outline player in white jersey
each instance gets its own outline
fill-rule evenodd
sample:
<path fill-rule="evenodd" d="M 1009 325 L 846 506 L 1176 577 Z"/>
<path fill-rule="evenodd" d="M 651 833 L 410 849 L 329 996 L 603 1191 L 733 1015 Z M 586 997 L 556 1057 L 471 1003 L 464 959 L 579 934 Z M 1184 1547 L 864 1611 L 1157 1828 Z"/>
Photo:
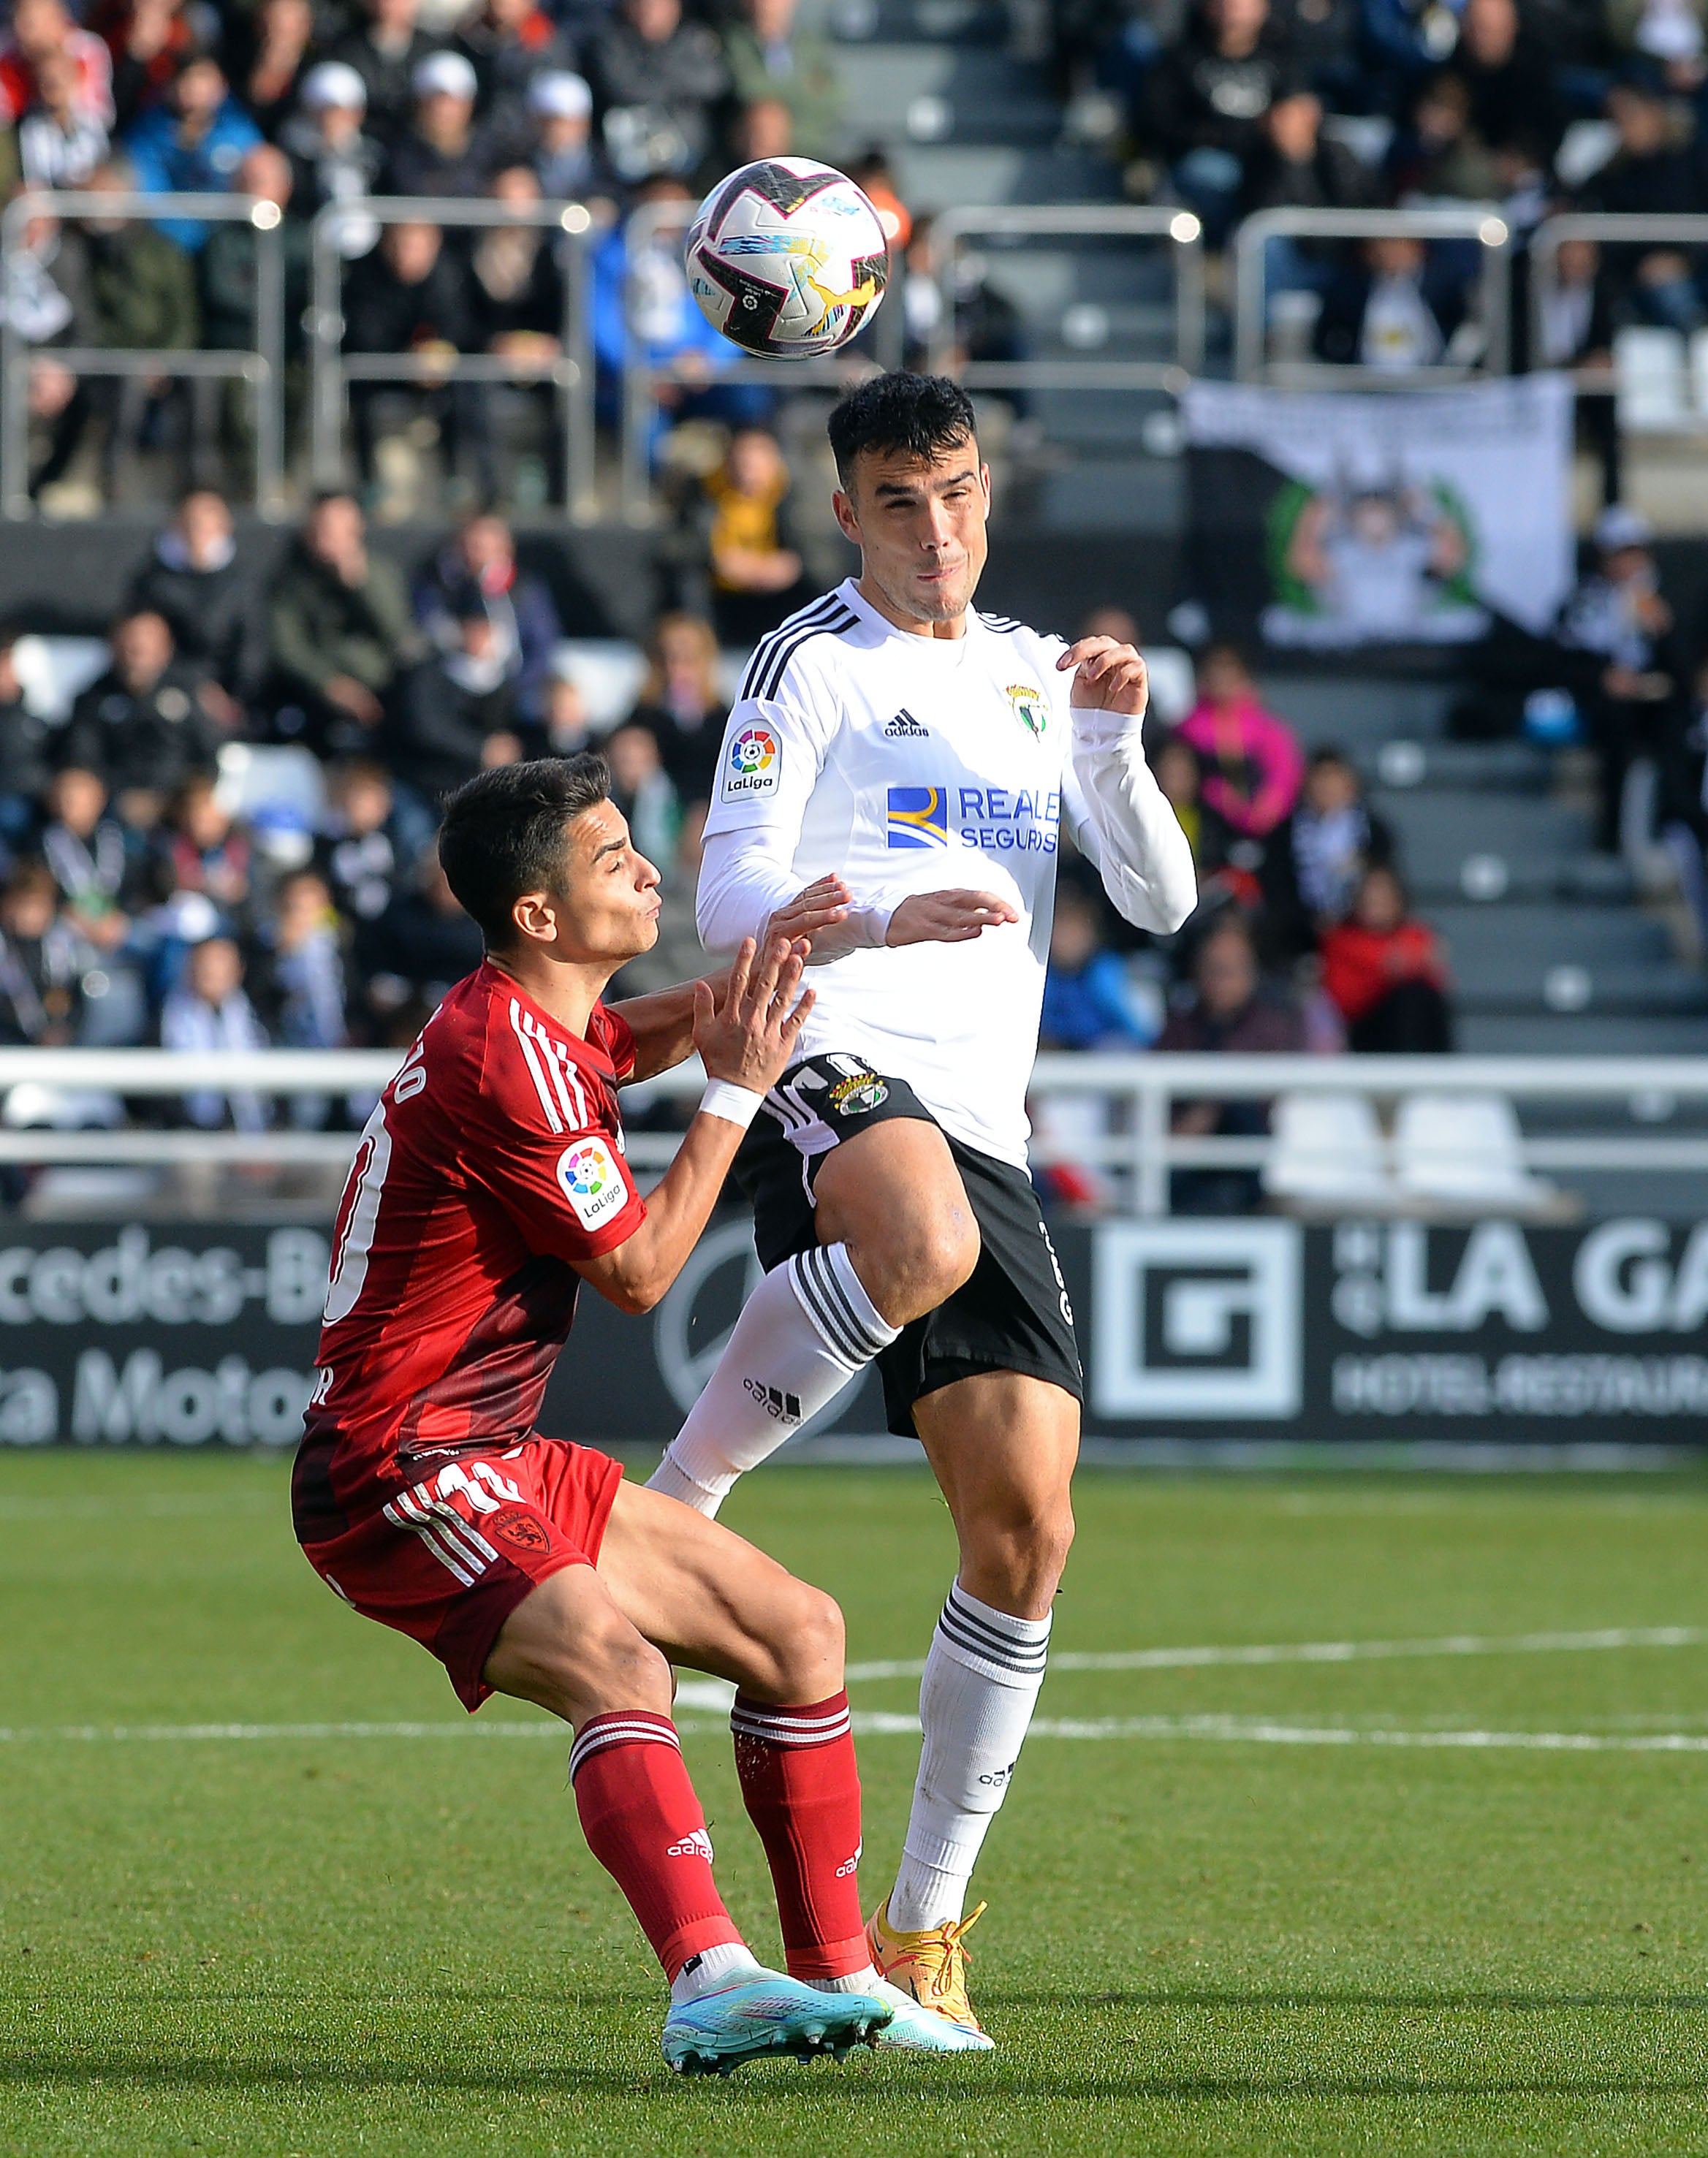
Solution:
<path fill-rule="evenodd" d="M 757 1115 L 736 1169 L 753 1201 L 764 1279 L 747 1303 L 717 1369 L 652 1482 L 710 1515 L 735 1483 L 877 1358 L 892 1430 L 921 1439 L 949 1505 L 961 1551 L 921 1686 L 923 1750 L 900 1875 L 868 1929 L 879 1970 L 942 2012 L 972 2049 L 988 2046 L 965 1993 L 964 1898 L 983 1835 L 1002 1801 L 1044 1677 L 1052 1602 L 1072 1536 L 1070 1487 L 1083 1390 L 1069 1300 L 1028 1172 L 1024 1095 L 1034 1058 L 1050 936 L 1059 829 L 1069 829 L 1122 915 L 1144 929 L 1173 932 L 1196 903 L 1190 849 L 1143 761 L 1144 663 L 1131 648 L 1092 638 L 1071 646 L 971 607 L 985 557 L 988 486 L 965 394 L 946 379 L 892 374 L 856 388 L 831 416 L 839 524 L 861 550 L 861 575 L 792 617 L 756 651 L 727 725 L 699 893 L 699 928 L 710 947 L 762 933 L 811 936 L 818 999 L 793 1065 Z"/>

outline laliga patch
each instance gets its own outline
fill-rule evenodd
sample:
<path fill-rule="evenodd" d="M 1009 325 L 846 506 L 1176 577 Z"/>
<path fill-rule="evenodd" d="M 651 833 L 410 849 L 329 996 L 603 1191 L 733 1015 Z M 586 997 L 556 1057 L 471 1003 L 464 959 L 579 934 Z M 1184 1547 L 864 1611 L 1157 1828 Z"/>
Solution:
<path fill-rule="evenodd" d="M 555 1175 L 576 1217 L 583 1227 L 591 1231 L 622 1209 L 628 1195 L 620 1169 L 610 1148 L 602 1138 L 594 1137 L 579 1140 L 559 1156 Z"/>
<path fill-rule="evenodd" d="M 772 795 L 777 792 L 781 777 L 782 744 L 775 731 L 762 723 L 756 722 L 743 728 L 731 741 L 725 756 L 720 783 L 720 798 L 725 802 L 737 802 Z"/>

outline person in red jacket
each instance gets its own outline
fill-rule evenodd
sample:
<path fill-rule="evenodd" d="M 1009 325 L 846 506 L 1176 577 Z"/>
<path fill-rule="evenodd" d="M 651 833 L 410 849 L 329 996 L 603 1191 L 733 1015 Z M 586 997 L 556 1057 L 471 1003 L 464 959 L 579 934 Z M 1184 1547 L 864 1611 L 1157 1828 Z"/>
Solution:
<path fill-rule="evenodd" d="M 1346 1021 L 1349 1049 L 1364 1053 L 1444 1053 L 1453 1047 L 1448 973 L 1440 939 L 1423 922 L 1410 917 L 1406 896 L 1396 875 L 1386 867 L 1370 867 L 1358 883 L 1349 918 L 1328 932 L 1322 944 L 1323 985 Z"/>

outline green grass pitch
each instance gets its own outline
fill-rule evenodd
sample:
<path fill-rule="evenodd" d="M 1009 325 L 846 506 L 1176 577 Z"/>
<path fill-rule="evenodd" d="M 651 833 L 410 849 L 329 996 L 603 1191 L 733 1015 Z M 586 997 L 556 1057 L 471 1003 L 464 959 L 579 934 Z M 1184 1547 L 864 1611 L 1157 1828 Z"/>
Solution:
<path fill-rule="evenodd" d="M 1075 1658 L 1139 1649 L 1489 1637 L 1483 1651 L 1057 1670 L 977 1885 L 991 1908 L 973 1939 L 974 1996 L 1001 2049 L 961 2067 L 869 2057 L 679 2083 L 657 2055 L 661 1990 L 636 1929 L 579 1839 L 560 1738 L 480 1734 L 485 1719 L 525 1724 L 532 1712 L 498 1702 L 471 1726 L 424 1654 L 343 1610 L 310 1576 L 288 1536 L 284 1464 L 246 1458 L 43 1453 L 0 1462 L 0 2149 L 8 2154 L 1215 2154 L 1708 2151 L 1708 1484 L 1695 1476 L 1613 1480 L 1169 1479 L 1090 1471 L 1079 1484 L 1081 1537 L 1058 1611 L 1056 1649 Z M 945 1512 L 927 1478 L 906 1470 L 771 1469 L 740 1487 L 728 1518 L 844 1600 L 855 1662 L 921 1655 L 952 1563 Z M 735 1789 L 727 1734 L 704 1709 L 683 1712 L 727 1896 L 761 1953 L 777 1948 L 761 1860 Z M 869 1901 L 886 1885 L 906 1815 L 916 1742 L 883 1728 L 863 1737 Z M 424 1735 L 184 1737 L 183 1726 L 431 1725 Z M 1511 1644 L 1537 1632 L 1669 1629 L 1685 1638 L 1615 1647 Z M 857 1682 L 856 1710 L 900 1721 L 915 1687 L 906 1676 Z M 1463 1734 L 1575 1737 L 1576 1748 L 1468 1742 Z"/>

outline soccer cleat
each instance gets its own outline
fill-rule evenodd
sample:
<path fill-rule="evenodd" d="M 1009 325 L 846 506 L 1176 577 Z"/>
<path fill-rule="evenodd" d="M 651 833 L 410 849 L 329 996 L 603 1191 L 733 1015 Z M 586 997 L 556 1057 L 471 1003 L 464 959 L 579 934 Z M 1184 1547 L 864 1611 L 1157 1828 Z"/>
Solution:
<path fill-rule="evenodd" d="M 882 1977 L 927 2011 L 974 2042 L 968 2050 L 983 2050 L 993 2043 L 982 2030 L 967 1994 L 965 1935 L 987 1908 L 983 1902 L 964 1919 L 917 1932 L 896 1932 L 887 1924 L 888 1899 L 867 1923 L 866 1936 L 874 1965 Z"/>
<path fill-rule="evenodd" d="M 937 2010 L 921 2006 L 914 1997 L 883 1978 L 868 1983 L 867 1995 L 895 2009 L 894 2019 L 874 2041 L 878 2049 L 936 2055 L 972 2053 L 993 2049 L 993 2042 L 979 2029 L 953 2021 Z"/>
<path fill-rule="evenodd" d="M 683 2074 L 728 2073 L 747 2061 L 792 2057 L 805 2061 L 826 2052 L 840 2058 L 856 2044 L 873 2044 L 893 2019 L 893 2007 L 864 1995 L 827 1995 L 781 1974 L 767 1971 L 669 2009 L 660 2046 L 668 2065 Z"/>

